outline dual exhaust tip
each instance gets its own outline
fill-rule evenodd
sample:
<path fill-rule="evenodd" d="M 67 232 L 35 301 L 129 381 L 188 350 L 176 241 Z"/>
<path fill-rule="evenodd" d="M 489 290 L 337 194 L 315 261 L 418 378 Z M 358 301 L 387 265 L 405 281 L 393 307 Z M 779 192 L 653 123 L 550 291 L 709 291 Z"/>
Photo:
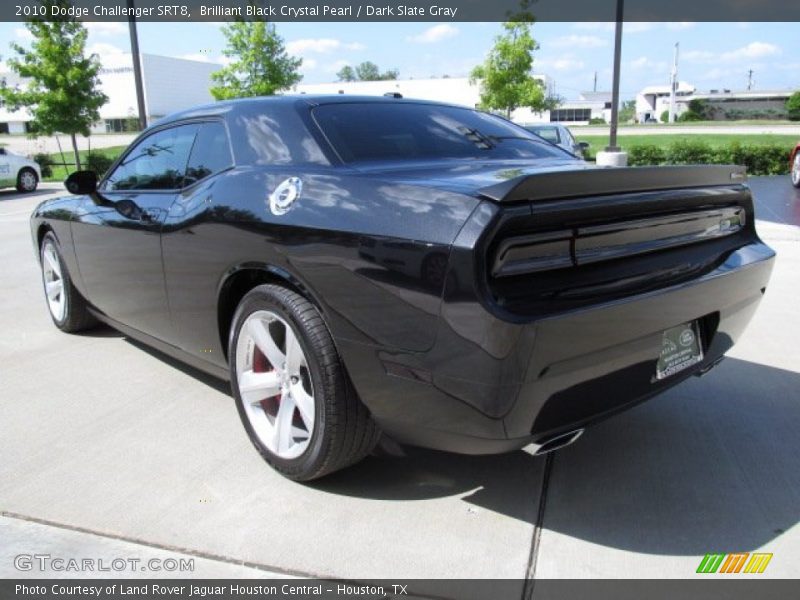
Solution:
<path fill-rule="evenodd" d="M 537 456 L 549 453 L 569 445 L 578 439 L 584 431 L 584 428 L 574 430 L 548 438 L 538 444 L 534 444 L 535 450 L 534 455 Z"/>

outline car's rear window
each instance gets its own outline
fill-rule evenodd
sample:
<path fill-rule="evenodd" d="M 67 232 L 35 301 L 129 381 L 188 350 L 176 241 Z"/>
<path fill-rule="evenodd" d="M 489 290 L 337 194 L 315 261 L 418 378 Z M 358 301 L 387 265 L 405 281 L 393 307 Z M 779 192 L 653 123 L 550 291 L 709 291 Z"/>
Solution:
<path fill-rule="evenodd" d="M 377 102 L 373 103 L 342 103 L 322 105 L 315 108 L 312 113 L 319 126 L 343 161 L 348 163 L 366 161 L 431 159 L 440 158 L 483 158 L 528 159 L 551 157 L 565 158 L 568 154 L 544 142 L 524 129 L 495 116 L 464 108 L 422 104 Z"/>

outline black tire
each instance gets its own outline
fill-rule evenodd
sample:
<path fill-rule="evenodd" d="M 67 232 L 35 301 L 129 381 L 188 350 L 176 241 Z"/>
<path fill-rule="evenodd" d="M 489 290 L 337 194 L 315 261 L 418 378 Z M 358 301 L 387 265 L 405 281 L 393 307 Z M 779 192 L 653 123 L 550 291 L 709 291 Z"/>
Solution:
<path fill-rule="evenodd" d="M 30 193 L 36 190 L 39 181 L 35 170 L 28 167 L 24 167 L 18 172 L 16 187 L 17 191 L 21 193 Z M 33 176 L 33 182 L 32 186 L 24 184 L 25 176 Z"/>
<path fill-rule="evenodd" d="M 306 299 L 293 291 L 278 285 L 260 285 L 244 296 L 235 313 L 229 338 L 229 357 L 232 390 L 243 425 L 251 441 L 267 463 L 284 476 L 295 481 L 310 481 L 357 463 L 369 454 L 376 445 L 380 432 L 366 408 L 357 397 L 334 344 L 331 334 L 317 309 Z M 279 456 L 264 445 L 255 432 L 247 415 L 239 390 L 237 372 L 237 347 L 242 328 L 248 317 L 258 311 L 270 311 L 291 325 L 305 355 L 313 387 L 315 423 L 306 450 L 296 458 L 288 459 Z"/>
<path fill-rule="evenodd" d="M 66 265 L 63 259 L 55 235 L 50 231 L 43 237 L 40 247 L 40 264 L 42 272 L 42 280 L 47 302 L 47 294 L 45 276 L 45 261 L 44 252 L 47 245 L 52 245 L 61 270 L 62 292 L 65 305 L 61 319 L 55 314 L 48 303 L 48 311 L 54 324 L 62 331 L 70 333 L 78 332 L 94 326 L 98 323 L 88 310 L 87 303 L 73 285 Z"/>

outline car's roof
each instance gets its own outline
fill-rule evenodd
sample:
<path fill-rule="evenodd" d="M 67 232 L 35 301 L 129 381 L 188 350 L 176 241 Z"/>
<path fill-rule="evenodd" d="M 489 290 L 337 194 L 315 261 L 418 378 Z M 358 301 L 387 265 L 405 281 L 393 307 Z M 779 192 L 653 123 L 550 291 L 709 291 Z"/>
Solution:
<path fill-rule="evenodd" d="M 324 95 L 296 94 L 288 94 L 275 96 L 265 96 L 222 101 L 201 105 L 170 114 L 159 120 L 157 124 L 163 124 L 177 120 L 196 117 L 222 115 L 234 112 L 239 109 L 255 105 L 274 106 L 284 106 L 293 105 L 299 102 L 305 103 L 309 106 L 317 106 L 329 104 L 372 103 L 432 105 L 465 109 L 469 110 L 469 107 L 433 101 L 389 96 L 377 96 L 334 94 Z"/>

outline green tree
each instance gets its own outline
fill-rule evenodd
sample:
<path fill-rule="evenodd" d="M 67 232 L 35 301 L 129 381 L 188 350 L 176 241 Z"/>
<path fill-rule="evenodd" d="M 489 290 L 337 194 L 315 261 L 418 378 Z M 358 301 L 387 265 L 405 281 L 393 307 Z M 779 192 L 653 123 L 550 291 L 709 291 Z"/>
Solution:
<path fill-rule="evenodd" d="M 8 67 L 22 78 L 25 83 L 17 89 L 3 83 L 0 87 L 0 100 L 12 111 L 25 107 L 32 115 L 31 127 L 38 133 L 46 135 L 61 133 L 70 135 L 77 169 L 82 169 L 75 136 L 79 134 L 89 136 L 91 124 L 99 120 L 99 110 L 109 99 L 98 89 L 99 81 L 98 76 L 101 66 L 96 53 L 86 57 L 87 30 L 82 24 L 68 17 L 48 17 L 48 22 L 36 17 L 24 24 L 33 37 L 29 50 L 15 43 L 10 44 L 16 54 L 6 62 Z M 43 0 L 42 5 L 50 15 L 52 5 L 67 8 L 70 3 L 66 0 Z"/>
<path fill-rule="evenodd" d="M 396 69 L 391 69 L 384 72 L 381 72 L 378 66 L 370 61 L 365 61 L 355 67 L 355 75 L 358 81 L 372 81 L 395 80 L 399 77 L 399 71 Z"/>
<path fill-rule="evenodd" d="M 539 47 L 531 33 L 533 18 L 530 13 L 525 12 L 502 24 L 504 32 L 496 37 L 494 45 L 483 63 L 472 70 L 470 78 L 471 82 L 480 82 L 480 104 L 483 109 L 503 111 L 509 117 L 515 108 L 526 107 L 539 111 L 554 107 L 557 102 L 553 99 L 547 98 L 544 83 L 531 75 L 534 60 L 533 53 Z"/>
<path fill-rule="evenodd" d="M 621 123 L 626 123 L 633 122 L 635 118 L 635 100 L 630 100 L 626 101 L 623 101 L 619 110 L 618 117 L 618 121 Z"/>
<path fill-rule="evenodd" d="M 210 90 L 215 99 L 220 100 L 236 98 L 273 95 L 298 83 L 302 78 L 298 70 L 302 63 L 302 59 L 289 56 L 285 49 L 283 39 L 277 34 L 274 24 L 261 21 L 238 21 L 225 25 L 222 30 L 228 43 L 222 54 L 233 61 L 220 70 L 213 73 L 211 78 L 219 85 L 213 86 Z"/>
<path fill-rule="evenodd" d="M 353 68 L 349 65 L 345 65 L 336 74 L 339 81 L 351 82 L 357 80 L 356 74 Z"/>
<path fill-rule="evenodd" d="M 797 91 L 790 96 L 785 105 L 788 115 L 788 119 L 795 121 L 800 121 L 800 91 Z"/>

